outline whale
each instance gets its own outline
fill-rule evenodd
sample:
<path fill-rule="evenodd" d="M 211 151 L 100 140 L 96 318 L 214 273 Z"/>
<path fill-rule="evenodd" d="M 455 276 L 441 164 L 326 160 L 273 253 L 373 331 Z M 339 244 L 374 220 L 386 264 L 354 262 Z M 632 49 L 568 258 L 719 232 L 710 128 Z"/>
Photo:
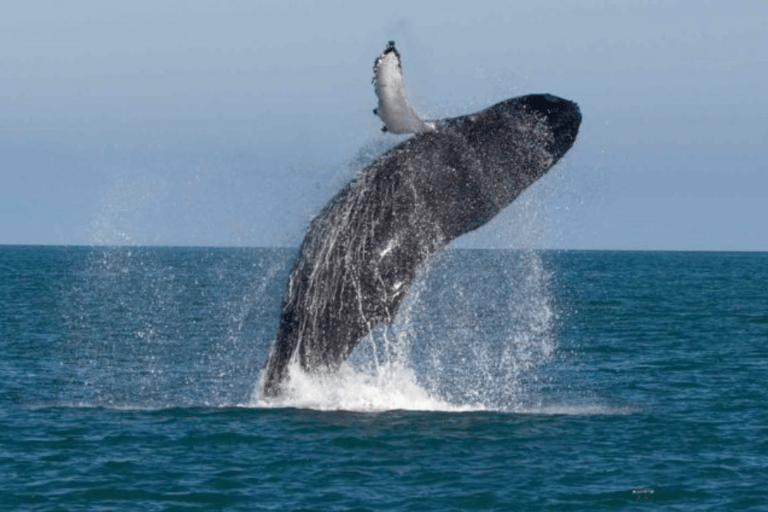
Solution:
<path fill-rule="evenodd" d="M 486 224 L 554 166 L 575 143 L 582 117 L 577 103 L 549 94 L 532 94 L 508 99 L 475 113 L 433 121 L 422 121 L 407 102 L 401 80 L 393 80 L 402 71 L 394 43 L 390 43 L 374 65 L 374 85 L 380 102 L 375 111 L 389 132 L 413 135 L 378 157 L 354 177 L 311 221 L 290 272 L 281 308 L 278 330 L 260 378 L 259 389 L 263 397 L 278 397 L 286 391 L 293 363 L 308 373 L 335 373 L 353 350 L 378 324 L 392 322 L 419 269 L 455 239 Z"/>

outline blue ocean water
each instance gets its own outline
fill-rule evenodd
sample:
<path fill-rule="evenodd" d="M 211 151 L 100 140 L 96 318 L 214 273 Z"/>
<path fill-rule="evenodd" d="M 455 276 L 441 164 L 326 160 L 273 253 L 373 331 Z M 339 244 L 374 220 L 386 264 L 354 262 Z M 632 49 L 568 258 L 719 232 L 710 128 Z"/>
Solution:
<path fill-rule="evenodd" d="M 768 510 L 768 253 L 748 253 L 449 250 L 422 275 L 393 326 L 379 328 L 360 345 L 338 377 L 293 375 L 291 395 L 279 402 L 264 401 L 256 391 L 260 371 L 277 327 L 279 305 L 295 251 L 286 249 L 43 247 L 0 246 L 0 510 L 643 510 L 660 505 L 669 510 Z"/>

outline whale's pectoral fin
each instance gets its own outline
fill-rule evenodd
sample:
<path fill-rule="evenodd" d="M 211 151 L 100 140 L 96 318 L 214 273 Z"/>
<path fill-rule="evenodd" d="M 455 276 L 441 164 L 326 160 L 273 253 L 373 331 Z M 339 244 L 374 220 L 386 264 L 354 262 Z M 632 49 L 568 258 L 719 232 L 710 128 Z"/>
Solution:
<path fill-rule="evenodd" d="M 372 81 L 378 100 L 378 106 L 373 112 L 380 117 L 385 126 L 387 132 L 398 134 L 413 133 L 434 130 L 434 123 L 426 122 L 419 118 L 406 99 L 404 88 L 400 55 L 396 49 L 394 41 L 390 41 L 385 50 L 379 55 L 374 64 Z"/>

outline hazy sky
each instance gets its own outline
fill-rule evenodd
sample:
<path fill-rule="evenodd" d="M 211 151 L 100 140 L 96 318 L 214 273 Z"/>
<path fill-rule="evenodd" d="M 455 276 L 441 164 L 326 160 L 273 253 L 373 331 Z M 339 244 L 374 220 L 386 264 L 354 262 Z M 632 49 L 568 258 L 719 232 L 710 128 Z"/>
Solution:
<path fill-rule="evenodd" d="M 579 138 L 567 157 L 512 207 L 487 226 L 461 241 L 462 246 L 521 246 L 616 249 L 768 250 L 768 30 L 768 1 L 642 1 L 393 1 L 385 2 L 225 1 L 106 2 L 100 1 L 10 2 L 0 18 L 0 244 L 298 245 L 309 218 L 353 176 L 358 166 L 401 137 L 380 133 L 370 78 L 373 60 L 391 38 L 397 41 L 412 102 L 427 118 L 464 114 L 520 94 L 548 92 L 579 102 L 584 118 Z"/>

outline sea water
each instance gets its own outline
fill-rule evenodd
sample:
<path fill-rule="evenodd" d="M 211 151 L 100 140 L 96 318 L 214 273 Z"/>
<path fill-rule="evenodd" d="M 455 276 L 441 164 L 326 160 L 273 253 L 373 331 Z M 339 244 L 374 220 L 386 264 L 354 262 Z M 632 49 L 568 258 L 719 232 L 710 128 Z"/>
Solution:
<path fill-rule="evenodd" d="M 393 325 L 379 326 L 363 341 L 337 375 L 306 375 L 294 369 L 287 395 L 271 402 L 258 396 L 258 378 L 278 325 L 280 302 L 296 250 L 254 248 L 36 247 L 0 246 L 0 510 L 642 510 L 659 505 L 671 510 L 768 510 L 768 253 L 448 250 L 421 273 Z"/>

